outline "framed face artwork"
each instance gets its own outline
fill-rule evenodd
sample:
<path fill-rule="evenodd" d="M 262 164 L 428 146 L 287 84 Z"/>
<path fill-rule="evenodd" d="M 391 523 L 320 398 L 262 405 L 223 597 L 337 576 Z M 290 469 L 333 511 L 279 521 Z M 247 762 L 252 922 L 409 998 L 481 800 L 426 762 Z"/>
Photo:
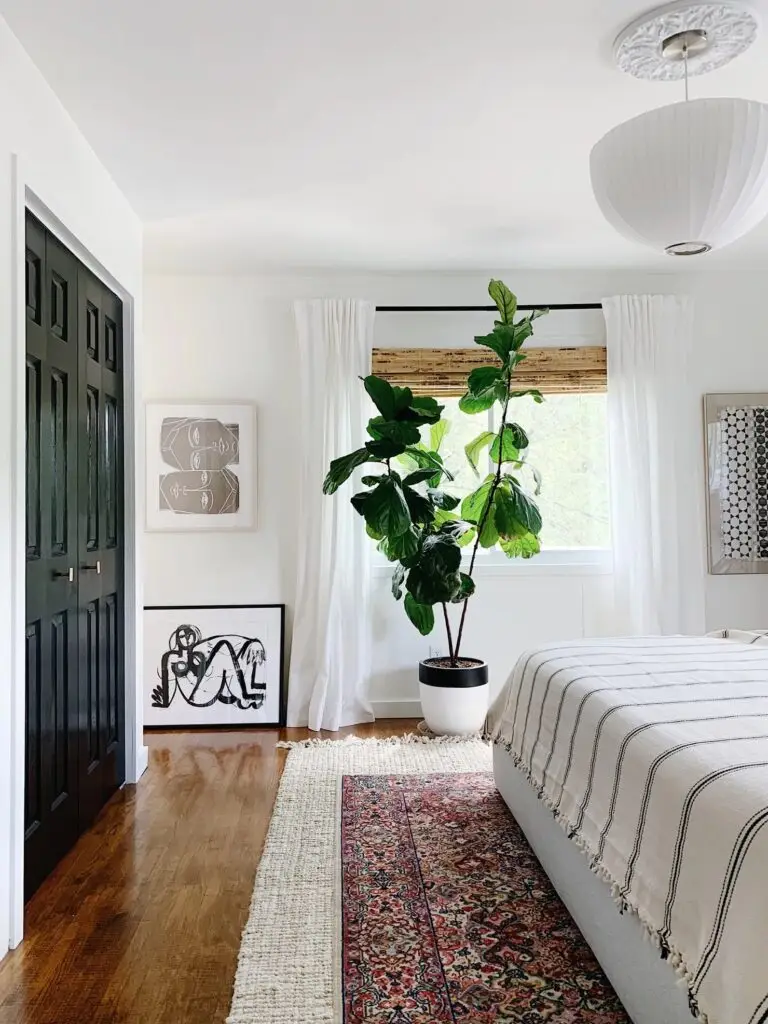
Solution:
<path fill-rule="evenodd" d="M 149 531 L 250 530 L 256 525 L 256 428 L 254 407 L 248 404 L 167 404 L 153 403 L 146 406 L 146 524 Z"/>
<path fill-rule="evenodd" d="M 734 393 L 705 395 L 705 420 L 707 459 L 709 558 L 709 569 L 712 574 L 768 573 L 768 393 Z"/>
<path fill-rule="evenodd" d="M 283 662 L 284 638 L 284 605 L 233 605 L 229 606 L 147 606 L 144 611 L 144 725 L 159 727 L 280 725 L 284 717 Z"/>

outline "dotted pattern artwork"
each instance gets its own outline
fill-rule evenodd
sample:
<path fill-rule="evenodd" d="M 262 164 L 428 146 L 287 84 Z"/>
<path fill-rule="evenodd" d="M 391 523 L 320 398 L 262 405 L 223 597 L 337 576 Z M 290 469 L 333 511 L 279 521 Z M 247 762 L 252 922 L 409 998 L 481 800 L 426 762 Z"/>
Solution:
<path fill-rule="evenodd" d="M 724 407 L 720 413 L 720 464 L 722 468 L 721 507 L 721 520 L 723 556 L 736 559 L 768 559 L 768 407 Z"/>

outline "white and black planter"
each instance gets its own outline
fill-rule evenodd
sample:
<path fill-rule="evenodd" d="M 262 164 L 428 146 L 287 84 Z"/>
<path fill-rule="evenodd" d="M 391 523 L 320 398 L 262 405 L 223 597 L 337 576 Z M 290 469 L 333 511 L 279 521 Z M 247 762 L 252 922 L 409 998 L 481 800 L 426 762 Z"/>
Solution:
<path fill-rule="evenodd" d="M 489 688 L 487 663 L 477 659 L 461 658 L 462 665 L 451 668 L 447 658 L 431 658 L 419 662 L 420 697 L 425 721 L 430 730 L 439 735 L 459 735 L 475 733 L 482 728 L 488 710 Z"/>

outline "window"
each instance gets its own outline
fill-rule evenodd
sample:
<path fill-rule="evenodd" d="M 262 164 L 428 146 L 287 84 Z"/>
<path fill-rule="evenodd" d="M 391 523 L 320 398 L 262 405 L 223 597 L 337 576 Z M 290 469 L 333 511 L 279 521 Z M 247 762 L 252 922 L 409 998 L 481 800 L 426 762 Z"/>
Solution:
<path fill-rule="evenodd" d="M 601 549 L 610 546 L 606 395 L 602 393 L 549 394 L 541 405 L 527 397 L 515 400 L 510 416 L 525 429 L 530 441 L 528 460 L 541 476 L 541 492 L 535 499 L 541 510 L 543 522 L 541 537 L 543 549 Z M 485 429 L 497 430 L 497 408 L 484 415 L 467 416 L 459 411 L 457 398 L 440 398 L 445 407 L 443 416 L 451 426 L 441 445 L 441 454 L 455 478 L 449 489 L 463 496 L 476 488 L 479 482 L 465 456 L 464 447 Z M 524 485 L 532 491 L 535 486 L 532 472 L 522 471 Z M 479 469 L 483 475 L 493 469 L 486 453 Z"/>
<path fill-rule="evenodd" d="M 528 565 L 536 566 L 572 564 L 575 570 L 592 564 L 598 572 L 610 570 L 610 530 L 607 431 L 607 351 L 601 346 L 553 348 L 526 348 L 527 359 L 516 368 L 515 381 L 520 388 L 535 387 L 544 393 L 545 401 L 538 405 L 529 396 L 514 400 L 509 416 L 523 427 L 531 440 L 525 455 L 541 480 L 541 491 L 535 498 L 542 512 L 541 554 Z M 443 416 L 451 425 L 439 449 L 455 479 L 447 488 L 461 497 L 471 492 L 493 468 L 486 448 L 476 477 L 466 458 L 464 447 L 484 430 L 498 430 L 498 408 L 470 417 L 458 409 L 459 396 L 464 393 L 467 373 L 477 365 L 487 365 L 493 358 L 485 348 L 475 347 L 471 349 L 373 349 L 373 372 L 395 384 L 409 387 L 417 394 L 432 394 L 445 408 Z M 513 565 L 500 553 L 492 551 L 479 555 L 486 565 Z M 524 485 L 533 492 L 536 486 L 533 471 L 525 469 L 519 474 Z"/>

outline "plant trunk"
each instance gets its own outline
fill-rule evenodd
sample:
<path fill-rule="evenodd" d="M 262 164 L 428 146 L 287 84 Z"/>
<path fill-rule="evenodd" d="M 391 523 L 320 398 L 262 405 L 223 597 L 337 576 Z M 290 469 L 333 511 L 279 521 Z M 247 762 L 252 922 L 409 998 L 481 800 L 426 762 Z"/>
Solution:
<path fill-rule="evenodd" d="M 454 650 L 452 634 L 450 624 L 447 607 L 447 603 L 443 602 L 442 605 L 449 650 L 450 663 L 455 668 L 457 663 Z"/>
<path fill-rule="evenodd" d="M 480 543 L 480 537 L 493 505 L 493 500 L 501 479 L 503 460 L 503 442 L 510 397 L 511 371 L 507 376 L 507 396 L 505 400 L 501 422 L 498 435 L 499 441 L 499 454 L 495 476 L 488 497 L 485 507 L 477 528 L 477 534 L 473 549 L 467 576 L 472 578 L 477 554 Z M 457 661 L 460 655 L 460 651 L 467 610 L 468 597 L 463 602 L 458 632 L 454 652 L 453 664 Z"/>

